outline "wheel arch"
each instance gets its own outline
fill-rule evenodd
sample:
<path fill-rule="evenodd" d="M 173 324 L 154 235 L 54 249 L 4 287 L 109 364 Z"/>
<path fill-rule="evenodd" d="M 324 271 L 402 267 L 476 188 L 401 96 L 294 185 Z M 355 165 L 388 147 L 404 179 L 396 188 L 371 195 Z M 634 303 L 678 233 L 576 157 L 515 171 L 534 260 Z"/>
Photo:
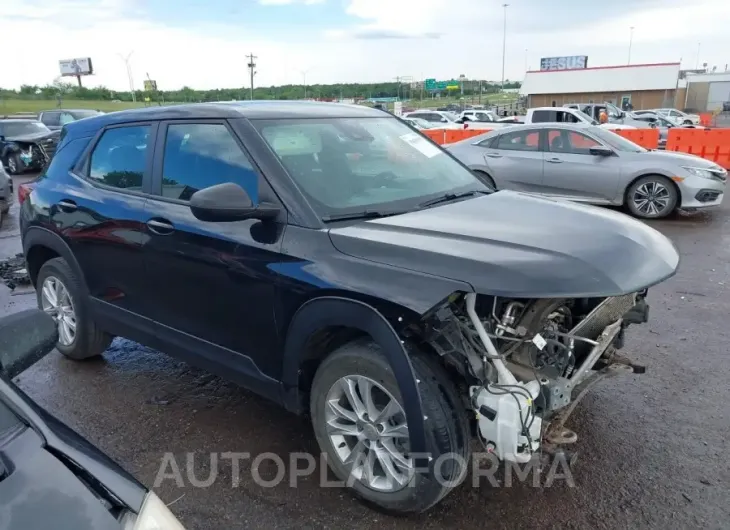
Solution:
<path fill-rule="evenodd" d="M 309 392 L 301 387 L 307 381 L 307 361 L 313 360 L 310 356 L 312 343 L 316 346 L 328 340 L 330 346 L 318 361 L 322 359 L 337 346 L 361 336 L 368 335 L 379 345 L 393 372 L 402 396 L 411 439 L 411 452 L 423 454 L 426 450 L 425 430 L 421 401 L 412 365 L 403 343 L 392 324 L 381 311 L 370 303 L 342 296 L 326 295 L 309 300 L 300 307 L 292 318 L 286 334 L 282 371 L 283 401 L 287 409 L 300 414 L 305 410 L 303 397 Z"/>
<path fill-rule="evenodd" d="M 623 205 L 627 204 L 628 200 L 628 194 L 630 189 L 636 182 L 642 178 L 647 177 L 660 177 L 666 180 L 671 183 L 675 190 L 677 194 L 677 203 L 675 208 L 680 208 L 682 203 L 682 196 L 681 191 L 678 185 L 668 176 L 658 172 L 646 172 L 648 173 L 643 173 L 637 176 L 630 181 L 625 188 L 623 194 Z"/>
<path fill-rule="evenodd" d="M 84 294 L 88 295 L 88 290 L 83 273 L 72 251 L 68 245 L 60 236 L 49 230 L 41 227 L 33 226 L 28 228 L 23 237 L 22 244 L 29 276 L 33 285 L 35 285 L 39 271 L 43 264 L 49 260 L 58 257 L 63 258 L 69 265 L 73 269 L 75 274 L 80 278 Z"/>

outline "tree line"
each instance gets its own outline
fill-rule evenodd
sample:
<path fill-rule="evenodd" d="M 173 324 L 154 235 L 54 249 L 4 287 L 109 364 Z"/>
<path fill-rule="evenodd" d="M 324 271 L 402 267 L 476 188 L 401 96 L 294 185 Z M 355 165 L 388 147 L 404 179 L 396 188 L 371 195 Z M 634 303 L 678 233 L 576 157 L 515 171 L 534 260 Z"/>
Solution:
<path fill-rule="evenodd" d="M 302 85 L 262 86 L 254 88 L 253 99 L 280 99 L 284 100 L 310 98 L 325 99 L 346 99 L 398 97 L 402 99 L 416 99 L 432 97 L 430 93 L 424 90 L 418 85 L 391 82 L 365 84 L 355 83 Z M 129 101 L 133 100 L 131 91 L 114 91 L 103 86 L 91 87 L 82 87 L 59 81 L 46 85 L 22 85 L 19 90 L 0 88 L 0 99 L 42 99 L 111 100 Z M 135 94 L 137 101 L 144 101 L 147 97 L 152 101 L 188 102 L 199 102 L 243 100 L 252 98 L 250 88 L 244 87 L 207 90 L 198 90 L 185 86 L 178 90 L 157 91 L 153 93 L 137 90 Z M 464 82 L 463 90 L 464 96 L 478 95 L 481 87 L 482 94 L 494 94 L 500 91 L 501 84 L 469 80 Z M 506 81 L 505 88 L 519 88 L 521 83 L 514 81 Z M 452 94 L 460 94 L 461 90 L 448 92 Z"/>

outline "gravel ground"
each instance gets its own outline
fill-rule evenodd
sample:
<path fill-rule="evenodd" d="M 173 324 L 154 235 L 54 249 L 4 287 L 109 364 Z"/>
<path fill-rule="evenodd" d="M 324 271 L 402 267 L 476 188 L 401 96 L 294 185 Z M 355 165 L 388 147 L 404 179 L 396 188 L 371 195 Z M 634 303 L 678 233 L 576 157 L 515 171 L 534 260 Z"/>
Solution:
<path fill-rule="evenodd" d="M 289 463 L 289 453 L 318 452 L 308 421 L 297 418 L 249 392 L 157 352 L 118 338 L 102 359 L 84 363 L 68 361 L 55 351 L 19 377 L 19 384 L 29 395 L 107 452 L 148 486 L 153 486 L 166 454 L 172 454 L 181 472 L 182 484 L 175 483 L 173 466 L 163 468 L 170 474 L 155 489 L 188 528 L 209 530 L 243 528 L 348 528 L 407 529 L 487 527 L 492 528 L 730 528 L 730 466 L 724 452 L 730 438 L 730 411 L 726 402 L 730 370 L 727 353 L 730 306 L 730 205 L 712 211 L 651 224 L 673 239 L 683 256 L 679 275 L 650 291 L 651 319 L 648 325 L 632 327 L 625 352 L 649 368 L 645 375 L 629 375 L 602 382 L 582 403 L 568 424 L 579 434 L 578 460 L 573 473 L 574 488 L 558 478 L 548 487 L 532 487 L 534 483 L 473 487 L 471 477 L 427 515 L 398 519 L 369 510 L 338 488 L 320 487 L 320 470 L 291 487 L 288 470 L 279 486 L 267 488 L 256 484 L 250 460 L 241 463 L 238 481 L 230 459 L 211 462 L 210 453 L 247 452 L 253 456 L 270 451 Z M 20 250 L 15 212 L 0 230 L 0 257 L 9 257 Z M 35 305 L 34 294 L 13 294 L 0 285 L 0 310 L 4 314 Z M 262 479 L 272 479 L 278 469 L 270 459 L 256 468 Z M 190 482 L 204 481 L 212 467 L 218 473 L 208 487 L 193 487 Z M 188 453 L 193 455 L 191 474 L 186 470 Z"/>

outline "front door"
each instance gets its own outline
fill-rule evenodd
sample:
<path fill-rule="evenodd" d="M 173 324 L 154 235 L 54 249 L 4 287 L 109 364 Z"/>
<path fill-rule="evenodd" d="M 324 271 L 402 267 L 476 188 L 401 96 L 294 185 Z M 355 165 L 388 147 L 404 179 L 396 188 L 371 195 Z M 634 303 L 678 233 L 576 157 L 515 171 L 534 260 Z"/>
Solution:
<path fill-rule="evenodd" d="M 615 199 L 618 192 L 620 169 L 618 157 L 609 157 L 590 154 L 590 148 L 603 146 L 600 142 L 589 136 L 580 132 L 557 128 L 545 130 L 547 150 L 544 154 L 545 158 L 542 187 L 543 193 L 550 195 L 588 202 L 606 203 Z"/>
<path fill-rule="evenodd" d="M 196 191 L 224 182 L 234 182 L 246 190 L 255 205 L 260 195 L 276 201 L 266 182 L 254 167 L 225 120 L 181 121 L 162 123 L 157 136 L 154 165 L 153 192 L 146 209 L 146 220 L 149 237 L 145 254 L 145 264 L 152 288 L 149 315 L 158 323 L 160 339 L 176 348 L 179 353 L 189 352 L 199 357 L 193 361 L 213 362 L 219 366 L 205 366 L 214 371 L 222 366 L 230 368 L 233 379 L 242 371 L 256 380 L 266 380 L 265 374 L 274 374 L 279 361 L 270 354 L 276 350 L 277 335 L 274 323 L 275 277 L 268 265 L 278 259 L 284 225 L 272 221 L 265 223 L 255 220 L 221 223 L 201 221 L 194 217 L 189 207 L 190 198 Z M 256 382 L 248 380 L 244 383 L 250 386 Z"/>
<path fill-rule="evenodd" d="M 521 191 L 538 191 L 543 177 L 543 154 L 540 149 L 539 138 L 539 130 L 529 129 L 521 129 L 513 132 L 506 132 L 494 139 L 484 151 L 484 159 L 498 189 L 509 189 Z"/>

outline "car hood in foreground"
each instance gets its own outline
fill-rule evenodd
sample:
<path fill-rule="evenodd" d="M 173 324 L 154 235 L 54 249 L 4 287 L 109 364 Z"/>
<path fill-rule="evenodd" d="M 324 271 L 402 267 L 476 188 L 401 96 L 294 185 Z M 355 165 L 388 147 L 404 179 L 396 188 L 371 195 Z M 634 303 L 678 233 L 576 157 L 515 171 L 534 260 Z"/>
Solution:
<path fill-rule="evenodd" d="M 501 191 L 490 195 L 391 217 L 330 229 L 330 237 L 335 247 L 344 254 L 436 276 L 467 282 L 479 293 L 513 297 L 576 297 L 613 296 L 635 292 L 672 276 L 677 271 L 679 256 L 673 244 L 662 234 L 638 221 L 617 212 L 508 191 Z"/>

